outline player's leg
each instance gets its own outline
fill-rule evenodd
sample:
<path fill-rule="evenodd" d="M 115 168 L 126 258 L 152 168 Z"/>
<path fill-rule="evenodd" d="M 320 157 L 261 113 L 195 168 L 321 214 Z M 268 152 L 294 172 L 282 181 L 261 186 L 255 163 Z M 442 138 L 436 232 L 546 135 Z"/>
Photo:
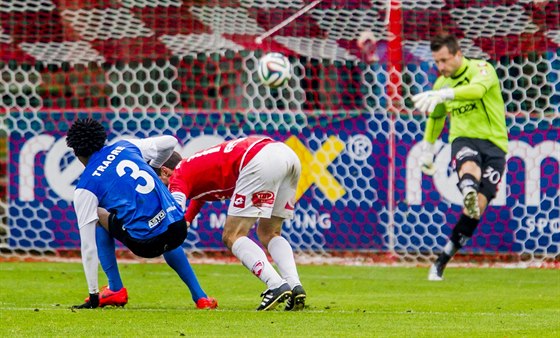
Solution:
<path fill-rule="evenodd" d="M 188 228 L 186 221 L 182 218 L 177 221 L 169 224 L 167 230 L 161 234 L 153 238 L 144 240 L 140 243 L 135 243 L 131 248 L 135 248 L 140 256 L 145 257 L 152 257 L 162 255 L 167 263 L 177 274 L 187 286 L 198 309 L 215 309 L 218 305 L 216 300 L 208 296 L 203 290 L 194 271 L 191 266 L 182 246 L 187 236 Z M 134 244 L 131 240 L 127 241 L 131 244 Z"/>
<path fill-rule="evenodd" d="M 443 280 L 443 273 L 448 263 L 457 251 L 461 249 L 472 235 L 479 222 L 480 214 L 480 209 L 478 203 L 478 198 L 480 186 L 482 156 L 477 144 L 473 139 L 463 138 L 458 138 L 453 141 L 452 148 L 452 157 L 459 179 L 458 186 L 464 198 L 464 206 L 463 211 L 453 229 L 443 250 L 432 265 L 429 271 L 428 279 L 432 281 L 439 281 Z"/>
<path fill-rule="evenodd" d="M 96 226 L 96 241 L 100 263 L 108 279 L 109 289 L 113 291 L 119 291 L 123 286 L 122 280 L 118 268 L 115 251 L 115 239 L 111 236 L 106 228 L 102 226 Z M 108 224 L 109 220 L 109 212 L 102 208 L 98 208 L 98 213 L 101 225 L 102 223 Z"/>
<path fill-rule="evenodd" d="M 287 299 L 285 310 L 301 310 L 305 307 L 306 294 L 299 277 L 292 247 L 286 239 L 281 236 L 281 229 L 284 218 L 273 216 L 269 219 L 260 219 L 257 230 L 257 234 L 262 244 L 267 247 L 270 254 L 277 266 L 281 275 L 288 283 L 292 291 L 291 297 Z"/>
<path fill-rule="evenodd" d="M 101 307 L 109 305 L 120 306 L 127 304 L 128 296 L 126 288 L 124 288 L 118 267 L 115 250 L 115 240 L 110 234 L 107 229 L 110 221 L 110 213 L 106 210 L 102 208 L 98 208 L 99 225 L 96 228 L 96 242 L 100 264 L 108 279 L 108 287 L 102 287 L 100 294 L 100 305 Z"/>
<path fill-rule="evenodd" d="M 293 288 L 298 285 L 301 285 L 295 261 L 292 247 L 286 239 L 281 236 L 281 229 L 284 219 L 273 215 L 270 219 L 260 219 L 257 229 L 257 234 L 260 241 L 268 250 L 272 258 L 278 267 L 280 274 L 289 284 Z"/>
<path fill-rule="evenodd" d="M 223 240 L 225 244 L 231 251 L 242 263 L 246 268 L 267 285 L 267 290 L 261 295 L 263 298 L 261 305 L 256 310 L 270 310 L 286 299 L 291 294 L 291 290 L 289 286 L 277 272 L 269 261 L 265 253 L 259 245 L 246 236 L 255 222 L 257 218 L 234 216 L 228 215 L 224 227 L 223 236 Z"/>
<path fill-rule="evenodd" d="M 270 150 L 275 154 L 275 161 L 278 163 L 270 163 L 275 168 L 284 168 L 283 177 L 277 189 L 275 188 L 276 197 L 275 199 L 271 218 L 260 218 L 257 230 L 257 234 L 261 242 L 268 250 L 271 256 L 278 268 L 282 277 L 287 281 L 292 289 L 292 295 L 286 303 L 285 310 L 299 310 L 304 308 L 306 296 L 306 293 L 302 286 L 297 269 L 292 247 L 286 239 L 281 236 L 282 226 L 284 220 L 293 218 L 295 199 L 295 195 L 301 171 L 301 164 L 296 154 L 288 147 L 284 144 L 280 143 L 273 146 L 275 147 Z"/>
<path fill-rule="evenodd" d="M 258 310 L 264 310 L 272 308 L 291 295 L 291 288 L 274 269 L 268 261 L 264 252 L 257 244 L 240 236 L 245 236 L 258 218 L 262 220 L 271 218 L 273 212 L 273 208 L 276 204 L 277 194 L 280 185 L 285 179 L 287 166 L 282 155 L 287 147 L 282 143 L 278 142 L 267 145 L 241 170 L 228 211 L 227 227 L 229 221 L 236 223 L 244 222 L 240 232 L 236 234 L 234 226 L 240 227 L 231 223 L 230 236 L 224 231 L 224 242 L 228 245 L 228 237 L 235 239 L 235 245 L 232 244 L 232 251 L 239 257 L 238 248 L 243 247 L 237 243 L 246 243 L 254 248 L 256 254 L 257 247 L 260 257 L 258 261 L 262 260 L 266 267 L 262 272 L 274 277 L 271 282 L 267 282 L 268 288 L 262 295 L 263 300 Z M 252 270 L 251 265 L 244 262 L 245 266 Z M 264 242 L 266 247 L 272 236 Z"/>
<path fill-rule="evenodd" d="M 192 267 L 182 247 L 180 246 L 172 250 L 165 252 L 163 255 L 166 262 L 179 276 L 189 289 L 193 300 L 199 309 L 213 309 L 217 307 L 217 302 L 214 298 L 210 297 L 204 292 Z"/>
<path fill-rule="evenodd" d="M 469 173 L 474 176 L 478 173 L 479 182 L 477 182 L 477 194 L 476 198 L 477 208 L 480 213 L 478 217 L 471 217 L 466 207 L 452 231 L 452 233 L 443 251 L 430 269 L 429 280 L 442 280 L 445 267 L 455 253 L 463 247 L 473 235 L 480 221 L 480 216 L 486 209 L 489 203 L 495 196 L 505 168 L 505 153 L 495 145 L 488 141 L 478 140 L 474 140 L 473 149 L 462 153 L 463 145 L 459 148 L 452 149 L 452 153 L 459 171 L 460 180 L 458 185 L 461 189 L 461 183 L 465 173 Z M 474 162 L 479 169 L 473 168 L 473 164 L 468 162 Z M 460 156 L 460 154 L 472 154 L 470 156 Z"/>
<path fill-rule="evenodd" d="M 458 185 L 463 197 L 463 204 L 464 208 L 463 213 L 472 218 L 479 219 L 481 214 L 478 198 L 480 186 L 481 170 L 479 162 L 475 160 L 467 160 L 462 163 L 458 171 L 459 181 Z"/>

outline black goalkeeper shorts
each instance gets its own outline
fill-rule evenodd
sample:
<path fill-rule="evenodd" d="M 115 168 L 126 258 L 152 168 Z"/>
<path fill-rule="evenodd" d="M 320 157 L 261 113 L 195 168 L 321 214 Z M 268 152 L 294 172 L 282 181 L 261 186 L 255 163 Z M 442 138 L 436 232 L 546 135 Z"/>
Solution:
<path fill-rule="evenodd" d="M 138 239 L 131 237 L 127 231 L 123 228 L 121 220 L 112 212 L 109 217 L 109 231 L 110 235 L 119 240 L 136 255 L 145 258 L 152 258 L 157 257 L 168 251 L 172 250 L 182 245 L 187 236 L 187 225 L 184 219 L 171 224 L 166 231 L 152 238 L 146 239 Z"/>
<path fill-rule="evenodd" d="M 506 153 L 493 143 L 487 140 L 477 139 L 473 138 L 459 137 L 452 142 L 452 165 L 458 174 L 461 167 L 466 161 L 474 161 L 481 169 L 482 176 L 480 183 L 480 188 L 479 192 L 483 194 L 489 202 L 495 197 L 505 169 L 506 161 Z"/>

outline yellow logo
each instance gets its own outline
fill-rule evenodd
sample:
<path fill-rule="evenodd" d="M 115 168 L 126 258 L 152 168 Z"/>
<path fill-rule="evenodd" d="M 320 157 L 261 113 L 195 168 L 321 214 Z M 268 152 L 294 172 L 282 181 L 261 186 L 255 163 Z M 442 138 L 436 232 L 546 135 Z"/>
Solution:
<path fill-rule="evenodd" d="M 284 142 L 298 155 L 302 165 L 302 171 L 299 183 L 296 192 L 296 201 L 308 190 L 314 182 L 320 190 L 332 202 L 334 202 L 346 194 L 345 188 L 333 177 L 333 175 L 326 169 L 342 151 L 346 147 L 344 143 L 334 136 L 329 137 L 325 143 L 314 154 L 310 152 L 302 142 L 296 136 L 292 136 Z"/>

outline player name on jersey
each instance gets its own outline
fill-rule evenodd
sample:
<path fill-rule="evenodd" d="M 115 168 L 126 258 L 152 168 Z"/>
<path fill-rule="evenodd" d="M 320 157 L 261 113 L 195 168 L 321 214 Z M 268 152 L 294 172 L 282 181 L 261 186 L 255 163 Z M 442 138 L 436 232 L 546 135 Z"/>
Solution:
<path fill-rule="evenodd" d="M 117 146 L 108 156 L 107 154 L 106 160 L 102 162 L 102 165 L 98 166 L 96 170 L 92 173 L 92 176 L 101 176 L 101 175 L 116 158 L 125 147 L 121 146 Z"/>

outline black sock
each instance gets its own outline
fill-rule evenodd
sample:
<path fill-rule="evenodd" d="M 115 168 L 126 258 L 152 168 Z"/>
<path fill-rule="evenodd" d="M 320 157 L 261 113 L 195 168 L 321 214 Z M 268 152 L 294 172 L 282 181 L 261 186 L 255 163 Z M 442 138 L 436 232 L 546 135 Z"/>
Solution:
<path fill-rule="evenodd" d="M 442 252 L 438 257 L 435 262 L 436 265 L 444 266 L 451 260 L 452 256 L 449 255 L 444 252 Z"/>
<path fill-rule="evenodd" d="M 471 218 L 464 214 L 461 214 L 459 220 L 453 229 L 450 239 L 458 250 L 463 247 L 466 243 L 472 236 L 476 228 L 480 221 L 477 219 Z"/>
<path fill-rule="evenodd" d="M 479 222 L 479 220 L 474 219 L 467 216 L 462 213 L 459 220 L 453 229 L 452 233 L 449 240 L 444 248 L 442 253 L 437 257 L 436 264 L 445 266 L 451 259 L 457 251 L 461 249 L 472 236 Z"/>

